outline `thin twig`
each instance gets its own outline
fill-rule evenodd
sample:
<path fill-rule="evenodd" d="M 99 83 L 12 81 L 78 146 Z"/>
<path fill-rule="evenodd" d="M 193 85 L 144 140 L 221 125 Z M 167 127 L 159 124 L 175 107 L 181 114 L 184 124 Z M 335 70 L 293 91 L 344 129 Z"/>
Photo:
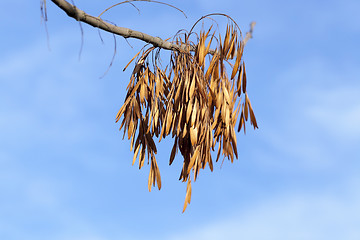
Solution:
<path fill-rule="evenodd" d="M 107 70 L 105 72 L 100 78 L 100 79 L 104 78 L 111 68 L 115 59 L 117 50 L 117 43 L 116 36 L 117 35 L 113 34 L 114 44 L 114 51 L 113 56 Z"/>
<path fill-rule="evenodd" d="M 249 32 L 247 32 L 244 40 L 244 44 L 246 44 L 248 40 L 252 38 L 252 36 L 253 30 L 256 24 L 256 22 L 254 21 L 250 23 L 250 28 Z"/>
<path fill-rule="evenodd" d="M 51 51 L 50 44 L 50 40 L 47 24 L 48 19 L 47 17 L 47 13 L 46 0 L 43 0 L 40 5 L 41 13 L 41 18 L 44 24 L 47 40 L 47 42 L 48 50 Z"/>
<path fill-rule="evenodd" d="M 241 30 L 239 26 L 237 25 L 236 21 L 229 16 L 229 15 L 221 13 L 210 13 L 212 14 L 208 14 L 204 16 L 197 20 L 189 32 L 191 33 L 194 28 L 201 20 L 210 16 L 223 16 L 231 20 L 236 26 L 239 30 L 240 32 L 240 36 L 242 36 Z"/>
<path fill-rule="evenodd" d="M 128 3 L 130 4 L 137 10 L 139 14 L 141 13 L 139 8 L 136 7 L 135 4 L 134 4 L 130 2 Z"/>
<path fill-rule="evenodd" d="M 150 2 L 166 5 L 175 9 L 179 11 L 187 18 L 186 14 L 180 9 L 170 4 L 169 4 L 162 2 L 150 0 L 126 0 L 128 1 L 121 2 L 113 5 L 104 10 L 98 17 L 100 18 L 101 16 L 102 15 L 109 10 L 114 7 L 124 3 L 129 3 L 133 5 L 131 2 L 138 1 L 146 2 Z"/>

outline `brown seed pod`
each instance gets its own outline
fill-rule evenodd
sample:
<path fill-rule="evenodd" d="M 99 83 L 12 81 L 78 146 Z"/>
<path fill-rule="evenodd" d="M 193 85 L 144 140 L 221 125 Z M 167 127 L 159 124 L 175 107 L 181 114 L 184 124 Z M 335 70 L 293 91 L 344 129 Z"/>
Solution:
<path fill-rule="evenodd" d="M 170 57 L 170 64 L 162 69 L 160 62 L 160 50 L 155 47 L 150 47 L 136 54 L 125 68 L 136 59 L 135 65 L 127 88 L 128 92 L 123 105 L 116 116 L 116 122 L 123 118 L 120 129 L 124 128 L 131 142 L 131 148 L 134 152 L 133 163 L 139 158 L 139 169 L 143 166 L 147 152 L 150 169 L 148 184 L 149 192 L 156 183 L 161 189 L 161 181 L 159 168 L 155 157 L 157 150 L 154 137 L 158 137 L 160 141 L 170 134 L 175 140 L 170 154 L 169 164 L 172 164 L 179 149 L 183 159 L 183 166 L 179 179 L 187 183 L 186 197 L 183 210 L 184 212 L 191 199 L 191 177 L 195 182 L 200 169 L 204 169 L 207 163 L 212 172 L 213 166 L 211 153 L 215 150 L 215 145 L 218 146 L 216 162 L 221 155 L 232 161 L 238 157 L 236 134 L 234 128 L 239 117 L 238 131 L 245 127 L 245 122 L 249 119 L 254 128 L 258 128 L 255 116 L 246 89 L 246 79 L 245 64 L 242 58 L 245 43 L 242 40 L 241 31 L 233 20 L 227 16 L 231 22 L 226 29 L 225 37 L 214 38 L 216 32 L 211 26 L 205 31 L 201 29 L 198 35 L 194 34 L 193 30 L 198 21 L 189 32 L 180 33 L 175 36 L 173 42 L 179 46 L 186 46 L 185 48 L 173 50 Z M 196 36 L 196 42 L 190 40 L 192 36 Z M 215 46 L 216 51 L 210 51 L 210 47 Z M 246 95 L 243 99 L 242 94 Z"/>

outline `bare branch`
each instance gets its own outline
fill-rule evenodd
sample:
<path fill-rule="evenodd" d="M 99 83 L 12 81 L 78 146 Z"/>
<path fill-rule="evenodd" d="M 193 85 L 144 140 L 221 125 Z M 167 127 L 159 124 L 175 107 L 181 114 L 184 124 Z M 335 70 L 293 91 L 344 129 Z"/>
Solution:
<path fill-rule="evenodd" d="M 181 45 L 181 46 L 164 40 L 159 37 L 154 37 L 145 33 L 133 30 L 128 28 L 116 26 L 112 24 L 106 22 L 100 18 L 88 14 L 74 5 L 69 3 L 65 0 L 50 0 L 60 8 L 70 17 L 75 19 L 75 20 L 83 22 L 92 26 L 114 34 L 119 35 L 125 38 L 133 38 L 138 39 L 153 45 L 153 46 L 168 50 L 186 50 L 186 47 L 189 47 L 189 46 Z M 244 45 L 252 37 L 252 33 L 255 22 L 252 22 L 250 26 L 250 31 L 246 35 L 244 41 Z M 208 54 L 215 55 L 216 51 L 212 49 L 209 49 Z M 195 46 L 190 46 L 191 51 L 195 51 Z"/>
<path fill-rule="evenodd" d="M 119 35 L 125 38 L 133 38 L 138 39 L 153 45 L 160 48 L 170 50 L 176 50 L 185 49 L 185 46 L 180 46 L 163 40 L 159 37 L 154 37 L 145 33 L 144 33 L 127 28 L 123 27 L 119 27 L 108 23 L 101 19 L 88 14 L 82 10 L 71 4 L 65 0 L 50 0 L 65 12 L 70 17 L 75 19 L 75 20 L 83 22 L 92 26 L 114 34 Z"/>

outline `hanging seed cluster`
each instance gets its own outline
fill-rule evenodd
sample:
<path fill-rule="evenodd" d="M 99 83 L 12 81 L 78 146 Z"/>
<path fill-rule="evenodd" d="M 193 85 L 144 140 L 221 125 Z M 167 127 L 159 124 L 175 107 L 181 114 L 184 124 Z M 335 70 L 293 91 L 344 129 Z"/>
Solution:
<path fill-rule="evenodd" d="M 127 89 L 127 94 L 123 105 L 117 114 L 116 121 L 122 119 L 120 129 L 124 128 L 124 133 L 131 142 L 130 149 L 134 152 L 133 165 L 138 158 L 139 168 L 143 166 L 146 159 L 150 167 L 148 183 L 149 192 L 155 184 L 161 189 L 161 182 L 160 173 L 155 156 L 157 152 L 154 136 L 160 141 L 170 134 L 174 141 L 170 157 L 169 164 L 171 164 L 179 150 L 183 158 L 183 165 L 179 180 L 188 183 L 183 211 L 184 212 L 191 199 L 191 180 L 190 173 L 193 172 L 192 180 L 196 180 L 200 169 L 204 169 L 207 165 L 213 170 L 212 152 L 217 151 L 216 163 L 221 155 L 233 162 L 234 158 L 238 158 L 237 143 L 235 130 L 237 119 L 239 119 L 237 130 L 245 129 L 245 122 L 249 119 L 255 130 L 258 126 L 246 89 L 247 81 L 246 77 L 245 64 L 242 60 L 244 43 L 241 39 L 241 32 L 232 24 L 228 24 L 223 41 L 220 34 L 217 39 L 211 27 L 207 31 L 201 30 L 194 43 L 189 40 L 190 33 L 176 36 L 173 42 L 180 46 L 186 47 L 172 51 L 169 65 L 163 70 L 160 63 L 160 49 L 153 46 L 139 52 L 129 63 L 125 68 L 137 57 L 137 62 L 133 70 Z M 216 44 L 216 49 L 211 53 L 209 47 Z"/>

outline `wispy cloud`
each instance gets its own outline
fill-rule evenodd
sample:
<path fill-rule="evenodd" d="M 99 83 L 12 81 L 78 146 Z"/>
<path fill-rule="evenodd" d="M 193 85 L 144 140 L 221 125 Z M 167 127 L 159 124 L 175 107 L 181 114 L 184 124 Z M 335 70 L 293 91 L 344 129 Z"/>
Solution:
<path fill-rule="evenodd" d="M 235 214 L 226 218 L 215 220 L 208 224 L 204 224 L 200 223 L 191 230 L 172 235 L 169 239 L 175 240 L 186 239 L 209 240 L 216 239 L 250 239 L 254 240 L 273 239 L 300 239 L 318 240 L 321 239 L 338 239 L 355 240 L 360 238 L 360 229 L 357 227 L 360 223 L 360 217 L 356 213 L 360 211 L 360 193 L 359 189 L 360 183 L 360 179 L 356 178 L 344 183 L 341 189 L 332 189 L 314 193 L 304 192 L 291 193 L 275 196 L 270 199 L 264 199 L 257 204 L 246 210 L 237 210 Z"/>
<path fill-rule="evenodd" d="M 267 110 L 273 116 L 265 118 L 259 136 L 270 148 L 258 151 L 257 155 L 262 155 L 265 159 L 272 158 L 268 161 L 272 164 L 291 167 L 295 170 L 295 166 L 302 168 L 325 170 L 340 165 L 341 156 L 346 153 L 349 157 L 346 162 L 355 162 L 355 156 L 359 154 L 357 147 L 360 135 L 360 85 L 356 82 L 360 72 L 352 68 L 351 64 L 344 64 L 334 67 L 334 63 L 317 56 L 310 56 L 295 64 L 279 74 L 273 83 L 269 96 L 272 101 Z"/>
<path fill-rule="evenodd" d="M 358 142 L 360 139 L 360 86 L 334 86 L 334 88 L 327 90 L 318 89 L 310 96 L 313 100 L 313 103 L 306 111 L 310 119 L 317 123 L 317 127 L 327 132 L 331 136 L 349 144 L 354 141 Z"/>

